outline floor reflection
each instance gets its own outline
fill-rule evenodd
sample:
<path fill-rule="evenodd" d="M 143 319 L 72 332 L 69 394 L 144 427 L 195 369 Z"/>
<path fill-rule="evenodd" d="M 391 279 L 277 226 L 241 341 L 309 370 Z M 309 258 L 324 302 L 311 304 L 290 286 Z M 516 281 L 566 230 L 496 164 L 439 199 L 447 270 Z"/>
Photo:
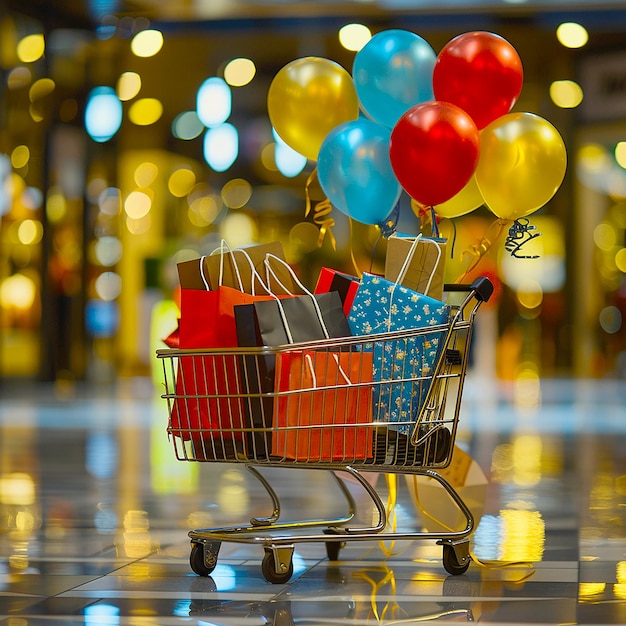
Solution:
<path fill-rule="evenodd" d="M 340 551 L 337 561 L 328 561 L 324 542 L 295 542 L 293 577 L 286 583 L 269 584 L 260 570 L 264 547 L 250 543 L 223 542 L 216 569 L 206 578 L 192 574 L 188 530 L 243 524 L 271 513 L 272 501 L 243 465 L 177 462 L 164 430 L 167 411 L 146 380 L 107 389 L 79 389 L 59 397 L 53 388 L 3 389 L 0 407 L 0 622 L 16 626 L 58 623 L 107 624 L 392 624 L 424 622 L 549 623 L 626 624 L 626 424 L 622 416 L 626 391 L 618 381 L 541 381 L 534 406 L 520 405 L 515 391 L 502 384 L 486 396 L 484 383 L 468 378 L 457 444 L 471 462 L 454 486 L 475 512 L 478 524 L 471 543 L 472 564 L 465 575 L 450 576 L 442 566 L 442 548 L 433 541 L 350 541 Z M 268 469 L 268 478 L 280 494 L 284 519 L 331 518 L 345 514 L 345 502 L 327 471 Z M 449 530 L 458 523 L 437 483 L 398 476 L 394 523 L 402 532 Z M 347 481 L 358 508 L 356 523 L 371 524 L 375 511 L 362 488 Z M 374 473 L 370 478 L 384 502 L 390 501 L 390 482 Z"/>

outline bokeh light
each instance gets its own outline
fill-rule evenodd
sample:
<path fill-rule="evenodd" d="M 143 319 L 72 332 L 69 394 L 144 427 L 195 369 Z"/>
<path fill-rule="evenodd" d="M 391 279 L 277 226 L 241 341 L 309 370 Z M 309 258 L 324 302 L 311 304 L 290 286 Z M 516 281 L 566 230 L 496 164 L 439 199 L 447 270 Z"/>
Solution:
<path fill-rule="evenodd" d="M 175 138 L 183 140 L 191 140 L 201 135 L 204 130 L 204 126 L 195 111 L 186 111 L 177 115 L 172 122 L 172 134 Z"/>
<path fill-rule="evenodd" d="M 348 50 L 357 52 L 371 39 L 372 35 L 370 29 L 365 25 L 356 23 L 352 23 L 342 27 L 339 32 L 339 40 L 342 46 Z"/>
<path fill-rule="evenodd" d="M 37 61 L 43 56 L 45 49 L 45 42 L 43 34 L 37 33 L 35 34 L 27 35 L 18 42 L 17 49 L 17 55 L 20 61 L 24 63 L 31 63 Z"/>
<path fill-rule="evenodd" d="M 211 127 L 221 125 L 227 120 L 231 113 L 232 101 L 232 96 L 230 88 L 224 80 L 218 77 L 211 77 L 204 81 L 197 92 L 196 103 L 196 112 L 201 122 L 207 127 Z"/>
<path fill-rule="evenodd" d="M 204 141 L 204 157 L 208 165 L 214 170 L 218 172 L 223 172 L 229 169 L 238 157 L 238 133 L 236 128 L 227 122 L 218 126 L 210 128 L 206 131 Z"/>
<path fill-rule="evenodd" d="M 131 122 L 139 126 L 147 126 L 156 123 L 161 117 L 163 113 L 163 105 L 157 98 L 143 98 L 134 102 L 129 109 L 128 116 Z"/>
<path fill-rule="evenodd" d="M 575 108 L 581 104 L 583 100 L 583 91 L 579 84 L 574 81 L 568 80 L 559 80 L 553 82 L 550 86 L 549 94 L 552 100 L 555 105 L 561 108 Z"/>
<path fill-rule="evenodd" d="M 114 89 L 106 86 L 101 86 L 95 88 L 89 93 L 85 113 L 85 127 L 88 134 L 94 141 L 102 143 L 110 140 L 118 131 L 122 122 L 122 105 Z"/>
<path fill-rule="evenodd" d="M 587 30 L 580 24 L 573 22 L 567 22 L 560 24 L 557 28 L 556 33 L 558 41 L 564 46 L 568 48 L 581 48 L 588 42 L 589 36 Z"/>
<path fill-rule="evenodd" d="M 164 41 L 162 33 L 160 31 L 152 29 L 146 29 L 136 34 L 133 38 L 131 44 L 131 49 L 134 54 L 139 57 L 150 57 L 155 55 L 161 50 Z"/>
<path fill-rule="evenodd" d="M 227 83 L 234 87 L 241 87 L 251 82 L 256 73 L 256 67 L 253 61 L 247 58 L 236 58 L 229 62 L 224 69 L 224 78 Z"/>
<path fill-rule="evenodd" d="M 181 198 L 188 194 L 196 182 L 196 177 L 194 172 L 190 168 L 182 167 L 174 171 L 170 176 L 168 180 L 168 188 L 171 194 L 176 197 Z"/>
<path fill-rule="evenodd" d="M 142 84 L 140 75 L 135 72 L 128 71 L 121 74 L 118 80 L 116 89 L 119 99 L 123 101 L 127 101 L 132 99 L 139 93 Z"/>

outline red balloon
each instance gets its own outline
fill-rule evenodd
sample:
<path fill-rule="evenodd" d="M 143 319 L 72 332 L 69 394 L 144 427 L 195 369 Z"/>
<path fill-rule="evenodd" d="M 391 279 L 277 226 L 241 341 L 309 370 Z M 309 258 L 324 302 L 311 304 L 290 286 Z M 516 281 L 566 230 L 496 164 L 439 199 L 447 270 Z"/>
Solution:
<path fill-rule="evenodd" d="M 400 184 L 411 197 L 426 206 L 438 205 L 455 196 L 468 182 L 477 167 L 480 141 L 478 129 L 469 115 L 454 104 L 434 101 L 416 105 L 403 114 L 392 131 L 390 142 L 390 158 L 393 170 Z"/>
<path fill-rule="evenodd" d="M 519 55 L 510 43 L 500 36 L 486 32 L 471 32 L 457 36 L 446 44 L 437 57 L 433 73 L 433 91 L 436 99 L 452 103 L 460 107 L 470 115 L 479 129 L 486 127 L 489 123 L 510 111 L 520 95 L 523 82 L 523 69 Z"/>

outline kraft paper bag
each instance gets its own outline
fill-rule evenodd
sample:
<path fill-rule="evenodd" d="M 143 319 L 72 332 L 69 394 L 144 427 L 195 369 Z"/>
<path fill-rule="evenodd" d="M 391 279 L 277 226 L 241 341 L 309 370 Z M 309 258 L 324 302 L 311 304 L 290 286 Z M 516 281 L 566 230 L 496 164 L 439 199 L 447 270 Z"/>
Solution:
<path fill-rule="evenodd" d="M 284 261 L 285 257 L 282 243 L 278 241 L 241 247 L 232 250 L 226 245 L 221 246 L 210 255 L 203 257 L 203 270 L 212 291 L 220 285 L 238 289 L 251 294 L 267 294 L 267 286 L 275 295 L 288 294 L 296 294 L 301 292 L 296 285 L 291 274 L 284 265 L 277 263 L 272 265 L 275 275 L 269 275 L 269 281 L 262 282 L 267 278 L 265 264 L 266 255 L 271 255 Z M 192 289 L 206 289 L 199 270 L 198 259 L 182 262 L 177 265 L 181 288 Z M 220 284 L 220 270 L 223 278 Z"/>
<path fill-rule="evenodd" d="M 446 240 L 442 239 L 396 235 L 388 237 L 384 275 L 386 279 L 400 284 L 412 290 L 429 296 L 437 300 L 442 300 L 444 280 L 446 252 Z M 410 257 L 403 276 L 400 274 L 407 257 Z"/>

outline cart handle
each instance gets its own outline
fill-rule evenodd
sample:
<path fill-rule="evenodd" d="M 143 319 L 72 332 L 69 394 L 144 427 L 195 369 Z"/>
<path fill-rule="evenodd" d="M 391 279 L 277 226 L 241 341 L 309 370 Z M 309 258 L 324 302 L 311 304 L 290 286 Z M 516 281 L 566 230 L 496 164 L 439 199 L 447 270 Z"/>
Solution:
<path fill-rule="evenodd" d="M 474 295 L 479 302 L 487 302 L 493 294 L 494 288 L 493 283 L 486 277 L 478 277 L 470 285 L 466 284 L 459 284 L 453 283 L 444 285 L 444 291 L 451 292 L 474 292 Z"/>

